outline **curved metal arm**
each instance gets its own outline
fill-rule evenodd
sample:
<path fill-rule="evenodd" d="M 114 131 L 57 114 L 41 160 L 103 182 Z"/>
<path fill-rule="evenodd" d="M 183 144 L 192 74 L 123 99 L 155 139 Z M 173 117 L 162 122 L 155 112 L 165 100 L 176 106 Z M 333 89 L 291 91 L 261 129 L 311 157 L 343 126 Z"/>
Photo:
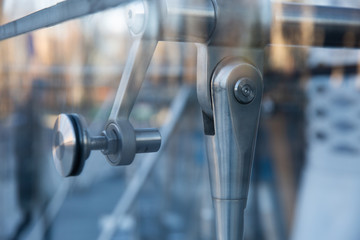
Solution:
<path fill-rule="evenodd" d="M 145 40 L 140 38 L 135 40 L 130 50 L 129 54 L 116 96 L 109 119 L 110 120 L 115 120 L 119 118 L 128 118 L 130 114 L 143 82 L 144 81 L 146 72 L 150 63 L 155 50 L 157 44 L 157 40 Z"/>

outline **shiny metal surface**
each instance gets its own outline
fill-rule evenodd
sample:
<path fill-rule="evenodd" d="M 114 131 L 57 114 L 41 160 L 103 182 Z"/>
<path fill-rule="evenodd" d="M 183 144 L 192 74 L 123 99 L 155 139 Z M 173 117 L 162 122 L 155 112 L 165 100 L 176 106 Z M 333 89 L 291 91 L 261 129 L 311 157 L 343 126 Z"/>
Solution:
<path fill-rule="evenodd" d="M 108 148 L 108 139 L 104 136 L 94 137 L 96 138 L 91 137 L 87 131 L 84 122 L 78 114 L 60 114 L 57 119 L 54 128 L 55 135 L 53 145 L 53 157 L 56 168 L 61 175 L 65 177 L 76 176 L 80 174 L 84 166 L 86 160 L 89 156 L 91 151 L 94 150 L 104 149 Z"/>
<path fill-rule="evenodd" d="M 180 0 L 166 0 L 155 3 L 145 1 L 131 4 L 127 10 L 127 22 L 130 30 L 136 38 L 130 50 L 129 55 L 120 83 L 109 120 L 115 120 L 122 117 L 128 118 L 145 76 L 148 67 L 157 44 L 158 40 L 174 41 L 207 42 L 214 30 L 215 24 L 215 13 L 214 6 L 211 0 L 182 1 Z"/>
<path fill-rule="evenodd" d="M 92 150 L 101 150 L 111 165 L 126 165 L 131 164 L 136 153 L 155 152 L 159 150 L 161 143 L 161 137 L 158 129 L 137 129 L 136 131 L 127 119 L 118 120 L 115 122 L 109 122 L 106 127 L 106 131 L 99 136 L 90 136 L 80 116 L 75 114 L 60 114 L 56 121 L 54 129 L 55 135 L 53 146 L 53 158 L 57 169 L 62 176 L 66 177 L 79 175 L 83 168 L 85 161 L 89 157 Z"/>
<path fill-rule="evenodd" d="M 235 47 L 233 46 L 248 48 L 256 48 L 265 46 L 268 33 L 270 27 L 271 13 L 269 10 L 271 9 L 270 1 L 266 0 L 245 1 L 233 0 L 213 0 L 215 6 L 216 18 L 216 28 L 208 44 L 214 46 Z"/>
<path fill-rule="evenodd" d="M 213 199 L 213 203 L 215 211 L 215 216 L 216 216 L 215 220 L 217 235 L 217 240 L 239 240 L 243 239 L 244 229 L 244 210 L 246 206 L 246 200 L 231 200 L 217 199 Z"/>
<path fill-rule="evenodd" d="M 76 164 L 77 160 L 80 156 L 80 144 L 77 137 L 78 131 L 74 126 L 73 120 L 69 116 L 65 114 L 61 114 L 56 120 L 54 128 L 55 136 L 54 136 L 52 152 L 55 165 L 56 169 L 62 176 L 66 177 L 72 175 L 72 173 Z"/>
<path fill-rule="evenodd" d="M 121 118 L 128 119 L 143 82 L 145 78 L 146 72 L 150 63 L 157 44 L 157 40 L 146 40 L 139 38 L 134 41 L 129 53 L 126 63 L 124 71 L 122 75 L 118 89 L 109 119 L 109 120 L 114 121 Z"/>
<path fill-rule="evenodd" d="M 142 2 L 131 4 L 127 10 L 127 21 L 129 29 L 134 37 L 134 41 L 128 55 L 128 58 L 125 66 L 107 125 L 105 129 L 105 135 L 114 140 L 110 142 L 111 153 L 103 152 L 106 156 L 109 163 L 113 165 L 126 165 L 131 164 L 138 150 L 141 152 L 147 152 L 158 151 L 161 140 L 158 136 L 154 137 L 156 131 L 146 134 L 147 130 L 141 135 L 142 130 L 138 130 L 139 138 L 139 143 L 137 143 L 135 131 L 128 119 L 136 100 L 158 42 L 160 21 L 159 20 L 159 14 L 161 7 L 159 2 L 155 1 L 142 1 Z"/>
<path fill-rule="evenodd" d="M 259 118 L 263 87 L 262 76 L 259 70 L 252 65 L 240 59 L 229 58 L 220 63 L 215 71 L 212 83 L 212 95 L 213 115 L 215 134 L 206 136 L 206 142 L 209 165 L 211 187 L 216 216 L 217 239 L 228 240 L 242 239 L 242 229 L 240 229 L 243 223 L 243 211 L 245 207 L 249 188 L 251 171 L 256 139 Z M 256 87 L 257 94 L 252 102 L 247 104 L 238 103 L 233 91 L 236 83 L 240 78 L 246 78 L 252 81 Z"/>
<path fill-rule="evenodd" d="M 198 100 L 202 110 L 206 115 L 211 116 L 213 115 L 213 109 L 211 97 L 211 85 L 212 77 L 214 70 L 220 61 L 225 58 L 230 57 L 238 57 L 240 56 L 256 64 L 257 69 L 262 69 L 264 62 L 264 48 L 252 49 L 236 47 L 228 47 L 208 46 L 204 44 L 196 44 L 198 53 L 197 54 L 197 94 Z"/>
<path fill-rule="evenodd" d="M 162 19 L 162 33 L 160 39 L 166 41 L 191 42 L 203 43 L 208 42 L 214 31 L 216 25 L 215 6 L 211 0 L 165 0 L 164 3 Z"/>
<path fill-rule="evenodd" d="M 109 155 L 105 152 L 108 162 L 113 165 L 127 165 L 132 163 L 137 152 L 137 145 L 135 131 L 128 119 L 134 105 L 153 55 L 158 42 L 158 33 L 159 29 L 158 12 L 158 7 L 157 2 L 150 2 L 146 1 L 138 5 L 133 5 L 128 11 L 128 20 L 129 28 L 134 36 L 134 41 L 130 50 L 114 102 L 110 116 L 104 133 L 110 138 L 116 140 L 110 145 L 113 150 Z M 140 138 L 139 147 L 141 151 L 157 149 L 156 145 L 160 142 L 151 138 Z M 140 26 L 142 22 L 145 26 Z M 136 17 L 135 12 L 138 11 Z"/>
<path fill-rule="evenodd" d="M 89 144 L 89 148 L 93 150 L 98 150 L 107 149 L 108 147 L 108 139 L 104 136 L 93 136 L 95 137 L 90 137 L 88 144 Z"/>
<path fill-rule="evenodd" d="M 215 66 L 211 66 L 211 64 L 209 56 L 208 46 L 204 44 L 196 44 L 197 48 L 197 95 L 198 101 L 203 112 L 209 116 L 213 115 L 212 114 L 210 83 L 211 74 Z"/>
<path fill-rule="evenodd" d="M 135 129 L 136 147 L 136 153 L 137 153 L 157 152 L 160 148 L 161 144 L 161 136 L 160 132 L 156 129 Z"/>

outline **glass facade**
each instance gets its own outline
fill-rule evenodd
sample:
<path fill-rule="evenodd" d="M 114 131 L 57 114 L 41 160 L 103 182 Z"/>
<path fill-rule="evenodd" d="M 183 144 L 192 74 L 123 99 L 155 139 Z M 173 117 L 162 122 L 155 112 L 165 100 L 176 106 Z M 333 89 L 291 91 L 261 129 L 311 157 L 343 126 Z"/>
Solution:
<path fill-rule="evenodd" d="M 281 2 L 238 0 L 261 17 L 252 22 L 251 15 L 242 9 L 232 12 L 228 22 L 218 20 L 225 15 L 212 14 L 207 0 L 189 1 L 166 0 L 170 13 L 159 32 L 155 26 L 146 37 L 151 36 L 153 31 L 162 38 L 158 43 L 129 119 L 135 128 L 159 128 L 163 136 L 162 148 L 157 154 L 138 153 L 130 166 L 111 166 L 100 151 L 91 153 L 80 176 L 64 178 L 59 175 L 53 163 L 52 150 L 55 118 L 61 113 L 77 113 L 83 116 L 90 134 L 96 136 L 104 130 L 111 112 L 121 78 L 132 53 L 131 48 L 135 35 L 127 30 L 135 31 L 137 22 L 128 22 L 134 16 L 141 15 L 141 10 L 121 4 L 109 9 L 0 41 L 0 239 L 155 239 L 216 239 L 215 220 L 209 176 L 206 143 L 209 130 L 208 113 L 202 90 L 210 86 L 210 82 L 199 87 L 201 66 L 216 68 L 220 64 L 200 59 L 201 45 L 209 46 L 209 56 L 222 60 L 238 54 L 252 62 L 260 69 L 264 84 L 260 118 L 245 217 L 244 239 L 268 240 L 335 239 L 360 239 L 357 223 L 360 217 L 360 177 L 359 150 L 360 130 L 357 124 L 360 117 L 359 100 L 359 40 L 360 32 L 359 1 L 334 1 L 329 0 Z M 63 3 L 58 1 L 0 0 L 0 22 L 4 24 L 42 9 Z M 254 8 L 271 5 L 269 16 Z M 77 0 L 89 3 L 94 9 L 100 6 L 89 1 Z M 78 12 L 87 11 L 86 5 L 80 5 Z M 217 71 L 207 72 L 209 80 Z M 209 99 L 210 109 L 217 105 Z M 209 2 L 221 5 L 223 1 Z"/>

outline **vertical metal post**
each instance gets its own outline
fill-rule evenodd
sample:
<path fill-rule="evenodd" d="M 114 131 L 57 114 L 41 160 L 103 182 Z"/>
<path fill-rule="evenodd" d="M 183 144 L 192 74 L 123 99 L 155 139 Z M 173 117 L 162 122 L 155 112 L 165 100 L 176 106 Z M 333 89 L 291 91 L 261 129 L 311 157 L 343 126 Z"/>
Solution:
<path fill-rule="evenodd" d="M 215 212 L 217 240 L 237 240 L 243 238 L 244 212 L 246 206 L 255 147 L 263 88 L 262 76 L 259 70 L 253 65 L 241 59 L 235 58 L 229 58 L 220 62 L 216 68 L 211 83 L 211 95 L 213 115 L 207 116 L 209 121 L 213 121 L 214 132 L 208 131 L 206 138 L 207 150 L 209 165 L 212 194 Z"/>

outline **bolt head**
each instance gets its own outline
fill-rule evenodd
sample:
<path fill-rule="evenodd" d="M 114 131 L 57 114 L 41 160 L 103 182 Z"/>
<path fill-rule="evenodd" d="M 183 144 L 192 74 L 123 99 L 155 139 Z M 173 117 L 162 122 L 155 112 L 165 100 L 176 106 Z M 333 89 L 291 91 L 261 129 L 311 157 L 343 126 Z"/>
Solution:
<path fill-rule="evenodd" d="M 125 12 L 126 21 L 129 29 L 132 34 L 135 35 L 141 34 L 144 30 L 146 23 L 146 8 L 143 2 L 139 2 L 135 2 L 128 5 L 127 8 Z"/>
<path fill-rule="evenodd" d="M 253 101 L 256 95 L 256 86 L 254 82 L 250 79 L 248 78 L 242 78 L 237 81 L 234 88 L 234 94 L 237 101 L 243 104 L 247 104 Z"/>

